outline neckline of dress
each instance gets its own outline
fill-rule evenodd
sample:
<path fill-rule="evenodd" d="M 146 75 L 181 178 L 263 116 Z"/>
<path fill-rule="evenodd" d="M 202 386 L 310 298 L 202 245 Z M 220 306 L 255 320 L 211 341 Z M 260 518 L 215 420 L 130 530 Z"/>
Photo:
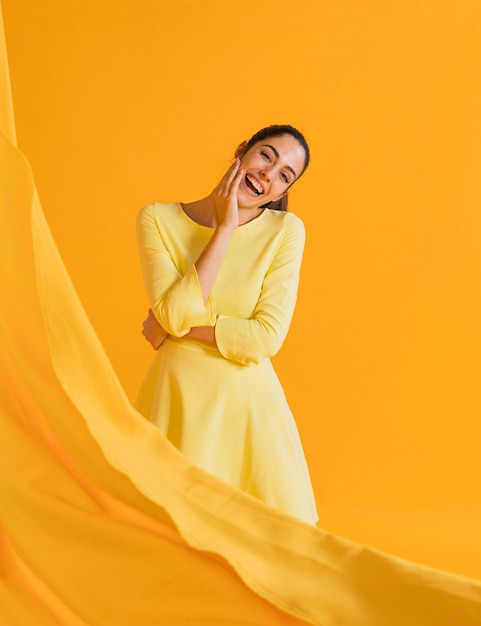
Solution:
<path fill-rule="evenodd" d="M 186 213 L 181 202 L 178 202 L 178 207 L 183 216 L 191 223 L 197 227 L 206 229 L 211 230 L 215 230 L 215 227 L 203 225 L 197 222 Z M 260 214 L 251 220 L 245 223 L 238 226 L 236 230 L 243 229 L 250 225 L 255 223 L 262 219 L 263 216 L 267 213 L 268 209 L 267 208 L 262 210 Z"/>

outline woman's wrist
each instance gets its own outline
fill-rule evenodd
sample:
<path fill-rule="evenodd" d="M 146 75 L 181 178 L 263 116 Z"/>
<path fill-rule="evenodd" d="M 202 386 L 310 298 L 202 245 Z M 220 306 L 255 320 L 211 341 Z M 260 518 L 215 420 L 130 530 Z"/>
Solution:
<path fill-rule="evenodd" d="M 204 326 L 200 327 L 194 327 L 183 337 L 186 337 L 204 344 L 209 346 L 217 348 L 215 336 L 215 327 L 209 326 Z"/>
<path fill-rule="evenodd" d="M 215 229 L 215 233 L 218 233 L 220 236 L 225 237 L 230 239 L 234 233 L 237 227 L 237 224 L 230 222 L 222 222 L 221 224 L 217 225 Z"/>

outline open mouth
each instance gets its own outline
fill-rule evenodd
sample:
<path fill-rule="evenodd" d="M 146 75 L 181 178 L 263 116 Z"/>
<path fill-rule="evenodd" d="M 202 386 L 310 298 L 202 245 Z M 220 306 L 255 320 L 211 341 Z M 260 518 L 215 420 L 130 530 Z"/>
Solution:
<path fill-rule="evenodd" d="M 246 174 L 245 179 L 247 187 L 257 195 L 262 195 L 264 191 L 264 190 L 260 183 L 254 178 L 248 174 Z"/>

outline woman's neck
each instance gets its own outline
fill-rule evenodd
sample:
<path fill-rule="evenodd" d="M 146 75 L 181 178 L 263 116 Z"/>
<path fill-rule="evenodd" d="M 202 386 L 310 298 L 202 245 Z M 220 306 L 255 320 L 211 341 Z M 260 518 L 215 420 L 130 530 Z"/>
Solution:
<path fill-rule="evenodd" d="M 216 216 L 214 203 L 212 198 L 210 195 L 199 200 L 188 203 L 182 203 L 183 210 L 192 220 L 201 225 L 213 228 L 217 227 L 216 220 Z M 245 224 L 251 221 L 257 217 L 262 213 L 263 209 L 255 207 L 257 208 L 239 208 L 239 225 Z"/>

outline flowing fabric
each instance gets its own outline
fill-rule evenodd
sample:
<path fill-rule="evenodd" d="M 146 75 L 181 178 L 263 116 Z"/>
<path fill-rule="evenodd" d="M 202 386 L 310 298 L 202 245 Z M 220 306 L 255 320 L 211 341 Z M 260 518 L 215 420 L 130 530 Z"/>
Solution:
<path fill-rule="evenodd" d="M 162 435 L 157 428 L 142 418 L 130 405 L 76 295 L 45 222 L 28 163 L 16 146 L 4 41 L 1 45 L 0 232 L 0 282 L 1 452 L 0 623 L 4 626 L 49 625 L 94 626 L 213 625 L 314 624 L 325 626 L 481 626 L 481 586 L 478 582 L 419 566 L 339 538 L 283 514 L 192 466 Z"/>

